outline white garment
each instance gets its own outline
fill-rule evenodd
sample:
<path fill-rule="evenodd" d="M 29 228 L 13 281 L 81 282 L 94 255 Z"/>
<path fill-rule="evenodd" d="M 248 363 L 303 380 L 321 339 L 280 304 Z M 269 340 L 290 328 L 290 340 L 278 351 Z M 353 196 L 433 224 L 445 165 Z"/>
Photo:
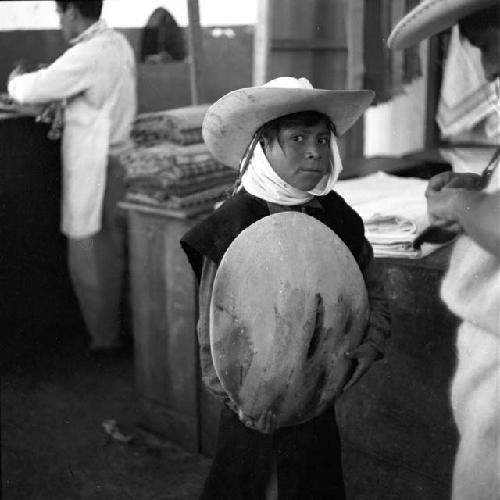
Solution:
<path fill-rule="evenodd" d="M 455 461 L 452 500 L 498 500 L 500 496 L 500 261 L 465 235 L 460 237 L 455 246 L 448 271 L 442 284 L 441 295 L 448 307 L 464 321 L 457 332 L 457 352 L 458 362 L 451 389 L 452 407 L 455 419 L 460 435 L 460 442 Z M 488 193 L 500 190 L 500 171 L 498 166 L 487 189 Z"/>
<path fill-rule="evenodd" d="M 132 147 L 130 136 L 132 124 L 136 114 L 136 81 L 134 52 L 124 36 L 108 27 L 102 19 L 92 25 L 78 37 L 71 41 L 73 46 L 47 68 L 15 77 L 8 85 L 9 94 L 19 103 L 45 103 L 56 100 L 66 99 L 65 122 L 62 140 L 63 185 L 61 231 L 71 238 L 83 238 L 97 233 L 101 227 L 102 203 L 106 180 L 107 155 L 120 155 Z"/>
<path fill-rule="evenodd" d="M 441 155 L 446 161 L 452 165 L 452 170 L 457 173 L 475 173 L 480 175 L 492 157 L 496 150 L 496 146 L 473 146 L 475 147 L 444 148 L 440 148 L 439 151 Z"/>
<path fill-rule="evenodd" d="M 332 132 L 330 135 L 330 171 L 319 182 L 314 189 L 306 192 L 293 187 L 281 179 L 269 163 L 261 146 L 257 143 L 247 169 L 242 178 L 241 185 L 248 193 L 272 203 L 287 206 L 302 204 L 310 200 L 315 196 L 322 196 L 332 191 L 335 184 L 342 169 L 342 164 L 336 139 Z"/>
<path fill-rule="evenodd" d="M 465 142 L 467 133 L 472 134 L 470 139 L 475 138 L 477 142 L 496 144 L 500 138 L 500 116 L 495 110 L 495 100 L 499 101 L 496 92 L 496 82 L 487 82 L 481 62 L 480 50 L 469 43 L 467 39 L 460 37 L 459 26 L 455 25 L 452 30 L 447 57 L 445 62 L 439 103 L 436 118 L 443 137 L 448 138 L 462 134 L 461 139 Z"/>

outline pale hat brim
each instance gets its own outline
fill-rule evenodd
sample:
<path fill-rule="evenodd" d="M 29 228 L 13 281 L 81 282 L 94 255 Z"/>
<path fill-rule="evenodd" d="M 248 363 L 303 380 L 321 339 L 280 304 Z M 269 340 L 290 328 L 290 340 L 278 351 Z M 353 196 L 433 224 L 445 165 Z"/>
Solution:
<path fill-rule="evenodd" d="M 374 92 L 370 90 L 344 91 L 317 89 L 268 87 L 262 86 L 241 89 L 228 93 L 213 104 L 206 113 L 202 128 L 203 138 L 213 156 L 225 165 L 237 168 L 255 132 L 264 124 L 283 115 L 304 111 L 316 111 L 327 115 L 335 126 L 336 132 L 339 137 L 349 129 L 363 113 L 373 100 Z"/>
<path fill-rule="evenodd" d="M 449 28 L 455 24 L 462 18 L 498 3 L 498 0 L 424 0 L 399 21 L 390 34 L 388 41 L 389 48 L 394 49 L 403 49 L 416 44 L 425 39 Z"/>

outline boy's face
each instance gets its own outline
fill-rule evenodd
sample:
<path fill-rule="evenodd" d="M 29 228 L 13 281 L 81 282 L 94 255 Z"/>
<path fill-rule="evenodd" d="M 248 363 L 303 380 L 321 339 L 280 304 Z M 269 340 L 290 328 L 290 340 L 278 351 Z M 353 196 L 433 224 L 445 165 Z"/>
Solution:
<path fill-rule="evenodd" d="M 268 160 L 273 169 L 283 181 L 294 187 L 303 191 L 308 191 L 314 188 L 330 168 L 330 130 L 325 122 L 310 126 L 300 125 L 292 125 L 280 128 L 278 138 L 266 144 L 265 153 Z"/>

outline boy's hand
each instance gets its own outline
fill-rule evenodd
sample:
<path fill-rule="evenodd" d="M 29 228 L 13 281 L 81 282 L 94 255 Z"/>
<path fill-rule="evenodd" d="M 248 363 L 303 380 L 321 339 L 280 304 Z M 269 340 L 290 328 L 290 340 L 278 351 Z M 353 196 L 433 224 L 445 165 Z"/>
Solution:
<path fill-rule="evenodd" d="M 370 343 L 364 343 L 351 351 L 346 351 L 345 356 L 349 359 L 354 360 L 356 363 L 355 370 L 347 384 L 344 386 L 343 391 L 346 391 L 354 385 L 363 375 L 369 368 L 377 358 L 379 355 L 378 351 Z"/>
<path fill-rule="evenodd" d="M 241 422 L 247 427 L 262 433 L 267 434 L 271 434 L 276 428 L 277 424 L 277 420 L 276 416 L 272 411 L 268 410 L 263 412 L 257 420 L 247 416 L 240 410 L 238 410 L 238 416 Z"/>

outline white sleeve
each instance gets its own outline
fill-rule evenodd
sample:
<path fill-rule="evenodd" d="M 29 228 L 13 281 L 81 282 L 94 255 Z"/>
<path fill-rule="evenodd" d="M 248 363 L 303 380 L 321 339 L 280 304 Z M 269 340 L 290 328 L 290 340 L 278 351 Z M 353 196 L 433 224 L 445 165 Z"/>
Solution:
<path fill-rule="evenodd" d="M 67 98 L 78 94 L 89 88 L 91 84 L 95 57 L 83 43 L 69 49 L 48 67 L 35 72 L 27 73 L 15 77 L 8 83 L 8 92 L 13 99 L 22 104 L 37 104 Z"/>

